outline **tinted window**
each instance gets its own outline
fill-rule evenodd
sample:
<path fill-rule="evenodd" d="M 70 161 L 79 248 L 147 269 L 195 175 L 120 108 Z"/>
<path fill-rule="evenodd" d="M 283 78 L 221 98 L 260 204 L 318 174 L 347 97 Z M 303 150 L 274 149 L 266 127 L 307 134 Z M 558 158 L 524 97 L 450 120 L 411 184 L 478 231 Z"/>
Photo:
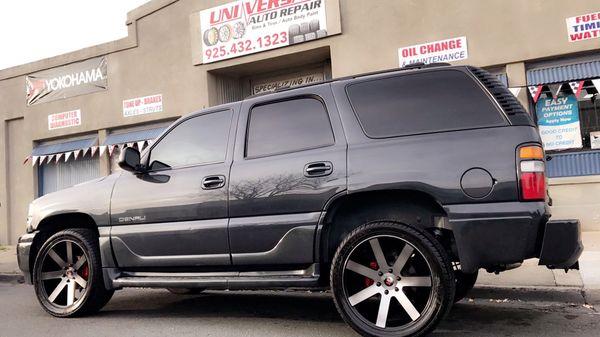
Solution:
<path fill-rule="evenodd" d="M 334 139 L 328 115 L 322 103 L 318 100 L 310 98 L 302 98 L 257 106 L 251 110 L 248 130 L 246 155 L 252 157 L 283 153 L 333 144 Z"/>
<path fill-rule="evenodd" d="M 454 70 L 445 70 L 406 75 L 357 83 L 347 86 L 347 93 L 354 109 L 367 135 L 374 138 L 481 127 L 506 125 L 504 119 L 488 97 L 474 81 L 465 73 Z"/>
<path fill-rule="evenodd" d="M 157 161 L 171 167 L 218 162 L 222 162 L 225 160 L 230 126 L 232 118 L 232 111 L 228 110 L 199 116 L 187 120 L 179 124 L 166 135 L 152 150 L 150 157 L 150 162 L 153 168 L 157 168 L 161 166 L 153 163 Z"/>

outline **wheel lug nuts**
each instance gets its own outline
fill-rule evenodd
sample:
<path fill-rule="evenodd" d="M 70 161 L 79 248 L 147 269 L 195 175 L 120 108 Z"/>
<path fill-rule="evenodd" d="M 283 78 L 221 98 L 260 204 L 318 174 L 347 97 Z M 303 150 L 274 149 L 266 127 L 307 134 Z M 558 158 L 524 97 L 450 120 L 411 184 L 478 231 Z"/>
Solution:
<path fill-rule="evenodd" d="M 391 269 L 389 269 L 388 272 L 391 273 L 394 271 Z"/>
<path fill-rule="evenodd" d="M 390 293 L 389 292 L 388 290 L 384 290 L 386 291 L 384 292 L 386 295 Z"/>
<path fill-rule="evenodd" d="M 399 276 L 397 276 L 397 280 L 400 281 L 401 279 L 401 277 Z"/>
<path fill-rule="evenodd" d="M 400 290 L 396 287 L 395 290 L 396 292 Z"/>
<path fill-rule="evenodd" d="M 379 276 L 382 276 L 383 274 L 380 270 L 378 273 Z"/>
<path fill-rule="evenodd" d="M 378 287 L 381 286 L 381 282 L 377 282 L 377 284 L 376 284 Z"/>

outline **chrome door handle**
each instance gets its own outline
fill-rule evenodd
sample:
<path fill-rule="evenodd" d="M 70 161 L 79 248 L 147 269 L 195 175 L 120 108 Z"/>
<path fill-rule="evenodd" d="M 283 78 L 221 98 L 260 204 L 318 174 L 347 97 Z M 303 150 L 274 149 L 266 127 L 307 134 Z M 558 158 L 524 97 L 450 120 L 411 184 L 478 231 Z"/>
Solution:
<path fill-rule="evenodd" d="M 304 168 L 304 175 L 307 177 L 320 177 L 330 175 L 333 171 L 333 166 L 331 162 L 327 161 L 321 162 L 314 162 L 306 164 Z"/>
<path fill-rule="evenodd" d="M 225 184 L 225 176 L 221 175 L 216 175 L 212 176 L 208 176 L 203 178 L 202 181 L 202 189 L 208 190 L 211 189 L 215 189 L 222 188 Z"/>

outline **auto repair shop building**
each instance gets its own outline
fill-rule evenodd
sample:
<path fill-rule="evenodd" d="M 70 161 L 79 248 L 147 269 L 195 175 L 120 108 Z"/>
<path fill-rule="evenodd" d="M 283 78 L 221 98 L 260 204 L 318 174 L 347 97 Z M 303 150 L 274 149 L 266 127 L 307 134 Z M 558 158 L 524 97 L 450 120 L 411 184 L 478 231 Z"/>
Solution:
<path fill-rule="evenodd" d="M 476 65 L 487 69 L 500 78 L 529 110 L 540 126 L 547 152 L 554 158 L 548 164 L 554 215 L 581 218 L 585 230 L 600 230 L 600 104 L 597 99 L 600 85 L 600 5 L 597 0 L 565 1 L 555 0 L 468 0 L 457 2 L 402 0 L 359 1 L 338 0 L 153 0 L 127 14 L 128 36 L 122 39 L 0 71 L 0 244 L 13 244 L 24 231 L 28 203 L 36 197 L 119 170 L 116 161 L 123 145 L 144 148 L 171 122 L 183 114 L 267 91 L 344 76 L 398 67 L 418 61 Z M 561 116 L 558 130 L 549 110 Z"/>

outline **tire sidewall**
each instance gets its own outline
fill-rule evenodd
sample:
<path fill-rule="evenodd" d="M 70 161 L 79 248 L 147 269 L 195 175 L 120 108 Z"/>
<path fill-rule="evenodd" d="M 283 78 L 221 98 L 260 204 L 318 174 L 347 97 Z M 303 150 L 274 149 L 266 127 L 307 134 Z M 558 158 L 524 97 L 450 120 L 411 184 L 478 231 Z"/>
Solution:
<path fill-rule="evenodd" d="M 92 255 L 92 251 L 96 248 L 89 245 L 87 241 L 78 231 L 67 230 L 56 233 L 52 236 L 43 244 L 36 257 L 34 265 L 33 282 L 37 299 L 45 310 L 53 316 L 62 317 L 74 316 L 84 311 L 85 305 L 88 301 L 96 284 L 96 274 L 100 269 Z M 84 249 L 88 265 L 89 275 L 87 280 L 88 284 L 85 292 L 83 298 L 77 300 L 76 305 L 68 308 L 60 308 L 50 302 L 47 297 L 41 277 L 43 260 L 50 249 L 57 243 L 66 239 L 71 240 L 77 243 L 80 247 Z"/>
<path fill-rule="evenodd" d="M 368 223 L 356 229 L 343 241 L 334 257 L 330 278 L 332 291 L 336 305 L 345 321 L 355 330 L 365 336 L 419 336 L 432 330 L 442 318 L 446 315 L 454 297 L 454 282 L 451 265 L 443 250 L 440 250 L 439 244 L 426 233 L 406 225 L 390 221 L 377 221 Z M 404 329 L 382 329 L 375 326 L 372 322 L 368 323 L 360 316 L 355 313 L 353 308 L 348 301 L 348 295 L 343 284 L 344 280 L 344 268 L 349 255 L 359 244 L 372 237 L 381 235 L 396 236 L 406 241 L 412 245 L 422 254 L 429 265 L 432 275 L 432 296 L 418 320 L 410 324 Z"/>

